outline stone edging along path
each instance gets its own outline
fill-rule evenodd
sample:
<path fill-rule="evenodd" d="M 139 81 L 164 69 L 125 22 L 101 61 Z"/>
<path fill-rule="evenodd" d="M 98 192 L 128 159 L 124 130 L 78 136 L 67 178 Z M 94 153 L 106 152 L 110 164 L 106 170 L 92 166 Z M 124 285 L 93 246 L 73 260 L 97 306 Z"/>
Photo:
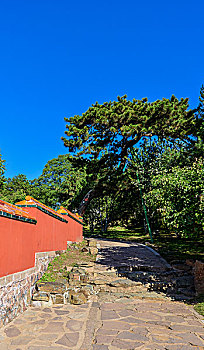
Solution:
<path fill-rule="evenodd" d="M 171 300 L 178 286 L 171 287 L 167 276 L 175 272 L 156 254 L 144 246 L 124 243 L 100 240 L 101 248 L 97 257 L 97 261 L 92 267 L 88 267 L 91 276 L 89 280 L 91 292 L 88 297 L 88 302 L 82 305 L 64 304 L 54 304 L 49 307 L 31 307 L 16 319 L 6 326 L 0 329 L 0 350 L 60 350 L 64 349 L 85 350 L 98 350 L 137 349 L 146 350 L 150 349 L 177 350 L 199 350 L 204 349 L 204 335 L 203 320 L 201 316 L 194 312 L 192 307 L 181 302 Z M 161 279 L 161 275 L 167 278 L 165 282 Z"/>

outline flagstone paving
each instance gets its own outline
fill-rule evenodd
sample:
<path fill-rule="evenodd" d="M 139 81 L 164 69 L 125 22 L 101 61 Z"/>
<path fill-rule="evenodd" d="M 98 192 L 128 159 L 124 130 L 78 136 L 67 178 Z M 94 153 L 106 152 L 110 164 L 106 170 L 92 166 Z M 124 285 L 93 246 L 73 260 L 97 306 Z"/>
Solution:
<path fill-rule="evenodd" d="M 204 350 L 204 328 L 203 318 L 194 311 L 192 307 L 181 302 L 172 301 L 164 295 L 149 294 L 149 297 L 145 294 L 139 298 L 137 294 L 111 293 L 104 291 L 90 297 L 89 301 L 82 305 L 55 305 L 43 308 L 29 307 L 24 313 L 7 325 L 0 329 L 0 350 L 63 350 L 67 349 L 80 350 L 131 350 L 135 349 L 142 350 L 200 350 Z M 116 255 L 119 247 L 128 248 L 117 243 L 111 242 L 101 242 L 101 250 L 96 267 L 97 274 L 119 264 L 121 260 L 125 261 L 124 256 Z M 139 247 L 141 255 L 135 256 L 131 245 L 127 259 L 129 265 L 131 259 L 147 265 L 151 262 L 151 266 L 169 267 L 159 256 L 143 246 Z M 112 260 L 107 253 L 108 248 L 113 249 Z M 114 246 L 116 248 L 114 256 Z"/>

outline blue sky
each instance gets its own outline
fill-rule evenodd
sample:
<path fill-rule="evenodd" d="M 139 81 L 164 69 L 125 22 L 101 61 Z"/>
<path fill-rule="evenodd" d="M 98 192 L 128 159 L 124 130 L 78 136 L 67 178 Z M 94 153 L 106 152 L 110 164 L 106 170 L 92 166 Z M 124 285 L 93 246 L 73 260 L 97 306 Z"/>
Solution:
<path fill-rule="evenodd" d="M 204 5 L 203 0 L 196 1 L 182 0 L 163 1 L 111 0 L 96 1 L 40 0 L 0 0 L 0 152 L 6 161 L 6 177 L 11 177 L 21 173 L 32 179 L 40 175 L 47 161 L 67 152 L 60 138 L 64 136 L 65 126 L 64 118 L 85 112 L 92 103 L 114 100 L 119 96 L 127 94 L 129 99 L 147 97 L 151 101 L 164 97 L 169 98 L 173 93 L 177 98 L 190 97 L 190 108 L 197 107 L 200 88 L 204 81 L 204 67 L 203 63 L 204 51 L 203 21 Z"/>

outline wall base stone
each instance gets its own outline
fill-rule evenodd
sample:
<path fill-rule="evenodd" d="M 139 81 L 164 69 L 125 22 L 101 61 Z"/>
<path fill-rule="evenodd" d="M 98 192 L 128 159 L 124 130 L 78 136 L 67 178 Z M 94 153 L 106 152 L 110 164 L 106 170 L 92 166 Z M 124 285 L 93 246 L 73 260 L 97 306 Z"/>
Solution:
<path fill-rule="evenodd" d="M 39 280 L 47 269 L 49 262 L 51 262 L 56 255 L 55 250 L 50 252 L 41 252 L 35 254 L 35 267 L 16 273 L 0 278 L 0 327 L 8 323 L 21 313 L 24 312 L 29 305 L 31 299 L 32 293 L 35 287 L 35 283 Z"/>

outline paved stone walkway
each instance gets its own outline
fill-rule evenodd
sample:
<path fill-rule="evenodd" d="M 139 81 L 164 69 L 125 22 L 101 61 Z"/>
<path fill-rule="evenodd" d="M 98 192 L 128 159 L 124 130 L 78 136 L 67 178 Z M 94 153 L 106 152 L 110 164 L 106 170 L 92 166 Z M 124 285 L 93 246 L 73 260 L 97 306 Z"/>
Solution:
<path fill-rule="evenodd" d="M 47 308 L 30 307 L 26 312 L 4 327 L 0 329 L 0 350 L 63 350 L 67 349 L 80 350 L 131 350 L 135 349 L 142 350 L 154 349 L 159 350 L 204 350 L 204 325 L 202 317 L 195 313 L 192 307 L 180 302 L 172 301 L 163 295 L 150 294 L 140 298 L 136 295 L 124 293 L 111 293 L 101 291 L 96 295 L 92 295 L 87 304 L 79 305 L 58 305 Z M 98 274 L 108 271 L 112 268 L 121 269 L 121 263 L 123 267 L 133 267 L 137 264 L 147 268 L 159 268 L 169 269 L 168 264 L 158 255 L 141 245 L 129 245 L 101 240 L 101 249 L 95 269 L 97 278 Z"/>
<path fill-rule="evenodd" d="M 125 267 L 134 267 L 136 266 L 141 268 L 149 268 L 153 270 L 153 271 L 158 270 L 164 270 L 169 268 L 170 266 L 159 254 L 152 249 L 142 244 L 129 243 L 117 242 L 106 240 L 100 240 L 101 254 L 98 255 L 98 263 L 109 267 L 113 267 L 117 269 L 121 269 Z"/>

